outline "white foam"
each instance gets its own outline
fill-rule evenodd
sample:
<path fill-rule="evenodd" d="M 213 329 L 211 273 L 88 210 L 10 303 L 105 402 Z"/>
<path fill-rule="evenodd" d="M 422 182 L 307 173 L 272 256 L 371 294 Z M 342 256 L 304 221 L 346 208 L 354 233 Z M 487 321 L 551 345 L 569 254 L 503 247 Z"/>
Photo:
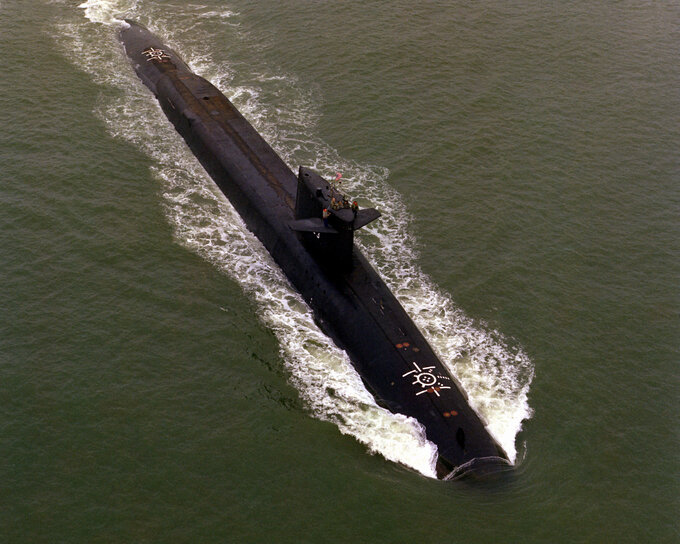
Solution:
<path fill-rule="evenodd" d="M 222 10 L 220 11 L 205 11 L 198 14 L 198 17 L 203 18 L 230 19 L 238 15 L 238 13 L 230 10 Z"/>
<path fill-rule="evenodd" d="M 142 86 L 117 47 L 101 52 L 101 42 L 116 43 L 109 26 L 119 24 L 118 14 L 154 22 L 150 27 L 160 33 L 194 69 L 218 85 L 290 165 L 305 164 L 330 177 L 342 170 L 344 190 L 363 196 L 362 204 L 374 204 L 385 212 L 382 219 L 359 238 L 360 245 L 466 390 L 472 404 L 489 423 L 489 428 L 514 461 L 516 432 L 531 413 L 526 397 L 534 369 L 521 349 L 509 349 L 500 335 L 470 321 L 413 263 L 417 245 L 408 232 L 406 208 L 398 194 L 387 184 L 388 170 L 377 166 L 358 164 L 343 157 L 314 135 L 318 100 L 291 77 L 252 72 L 248 84 L 233 87 L 230 66 L 213 60 L 208 38 L 185 45 L 174 43 L 170 33 L 163 30 L 170 15 L 167 10 L 138 14 L 136 2 L 120 0 L 89 0 L 82 5 L 88 20 L 103 23 L 97 30 L 78 23 L 61 24 L 56 37 L 67 56 L 97 82 L 116 92 L 104 93 L 96 112 L 113 135 L 134 143 L 154 161 L 153 171 L 161 186 L 166 213 L 178 241 L 211 262 L 238 283 L 258 307 L 258 315 L 277 335 L 283 360 L 292 381 L 314 417 L 336 423 L 339 429 L 388 459 L 409 466 L 430 477 L 435 477 L 436 448 L 426 440 L 422 426 L 415 420 L 379 408 L 346 357 L 315 325 L 309 309 L 264 249 L 190 153 L 149 92 Z M 174 10 L 195 10 L 208 18 L 235 18 L 239 15 L 226 9 L 217 14 L 195 5 Z M 194 40 L 202 38 L 199 23 L 192 21 Z M 103 54 L 84 56 L 80 52 L 94 49 Z"/>
<path fill-rule="evenodd" d="M 137 0 L 87 0 L 78 6 L 78 7 L 84 10 L 85 17 L 92 22 L 106 24 L 118 24 L 123 22 L 119 15 L 130 12 L 137 6 Z"/>

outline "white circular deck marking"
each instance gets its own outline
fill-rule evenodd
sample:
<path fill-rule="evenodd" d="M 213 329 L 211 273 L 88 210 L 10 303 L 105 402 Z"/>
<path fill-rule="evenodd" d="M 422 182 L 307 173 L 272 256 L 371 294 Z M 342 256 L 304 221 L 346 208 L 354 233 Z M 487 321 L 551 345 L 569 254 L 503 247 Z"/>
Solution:
<path fill-rule="evenodd" d="M 413 361 L 414 369 L 402 375 L 403 378 L 410 375 L 414 378 L 413 385 L 418 384 L 421 386 L 422 390 L 416 393 L 416 396 L 421 394 L 430 392 L 435 393 L 438 397 L 440 389 L 451 389 L 451 387 L 443 385 L 438 380 L 447 380 L 450 378 L 435 375 L 432 371 L 436 366 L 431 366 L 420 368 L 416 362 Z"/>

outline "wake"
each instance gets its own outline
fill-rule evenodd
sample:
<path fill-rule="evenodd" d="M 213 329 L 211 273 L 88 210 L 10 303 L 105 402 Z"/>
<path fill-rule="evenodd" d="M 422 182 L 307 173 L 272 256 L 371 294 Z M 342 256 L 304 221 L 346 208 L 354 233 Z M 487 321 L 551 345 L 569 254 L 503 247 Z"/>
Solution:
<path fill-rule="evenodd" d="M 214 58 L 207 46 L 215 38 L 201 29 L 204 22 L 219 22 L 237 45 L 247 39 L 240 30 L 239 14 L 227 9 L 191 5 L 169 9 L 152 2 L 125 0 L 88 0 L 79 6 L 86 18 L 60 24 L 55 37 L 67 57 L 97 82 L 113 92 L 104 93 L 95 113 L 105 123 L 111 135 L 131 142 L 151 159 L 153 175 L 159 181 L 166 216 L 178 242 L 193 251 L 238 283 L 256 305 L 259 318 L 276 334 L 285 368 L 309 411 L 317 418 L 335 423 L 341 432 L 355 437 L 371 451 L 435 478 L 436 447 L 425 438 L 424 430 L 416 420 L 381 409 L 366 390 L 344 352 L 336 347 L 315 325 L 309 308 L 195 159 L 148 92 L 135 77 L 119 47 L 85 58 L 79 52 L 116 41 L 115 34 L 124 17 L 134 18 L 168 40 L 194 70 L 216 83 L 294 171 L 298 164 L 306 164 L 327 177 L 342 171 L 345 191 L 363 196 L 384 215 L 356 241 L 468 394 L 470 403 L 488 424 L 488 428 L 514 462 L 516 458 L 515 438 L 523 420 L 532 416 L 527 397 L 534 367 L 520 346 L 513 346 L 499 333 L 469 319 L 413 262 L 417 262 L 417 243 L 408 231 L 408 212 L 400 195 L 388 185 L 389 172 L 380 166 L 360 164 L 343 157 L 314 134 L 319 107 L 311 95 L 292 77 L 251 72 L 249 85 L 233 87 L 230 64 Z M 190 28 L 194 42 L 178 44 L 173 38 L 176 28 Z M 261 96 L 265 94 L 284 98 L 274 105 Z"/>

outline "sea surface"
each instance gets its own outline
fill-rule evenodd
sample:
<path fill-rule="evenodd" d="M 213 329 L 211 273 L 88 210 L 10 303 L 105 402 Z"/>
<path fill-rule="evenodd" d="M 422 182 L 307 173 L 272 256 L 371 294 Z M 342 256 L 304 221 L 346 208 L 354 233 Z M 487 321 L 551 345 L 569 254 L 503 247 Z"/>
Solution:
<path fill-rule="evenodd" d="M 204 0 L 0 0 L 0 543 L 680 543 L 680 5 L 670 1 L 373 2 Z M 384 213 L 357 241 L 455 376 L 516 467 L 511 473 L 488 481 L 443 482 L 434 479 L 435 448 L 416 421 L 378 408 L 344 353 L 316 327 L 309 309 L 185 146 L 151 95 L 134 74 L 116 37 L 126 17 L 148 26 L 229 97 L 293 170 L 303 163 L 332 178 L 340 171 L 345 192 Z"/>

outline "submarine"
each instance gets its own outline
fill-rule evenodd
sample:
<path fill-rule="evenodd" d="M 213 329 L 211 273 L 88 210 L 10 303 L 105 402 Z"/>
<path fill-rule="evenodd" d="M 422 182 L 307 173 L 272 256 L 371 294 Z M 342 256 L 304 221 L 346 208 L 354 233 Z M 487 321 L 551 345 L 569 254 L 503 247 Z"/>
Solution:
<path fill-rule="evenodd" d="M 469 404 L 466 394 L 436 354 L 412 320 L 354 242 L 354 232 L 380 217 L 380 212 L 372 208 L 347 207 L 344 196 L 334 184 L 310 169 L 301 166 L 296 175 L 226 97 L 210 82 L 193 72 L 178 54 L 142 25 L 126 19 L 119 32 L 119 39 L 137 75 L 156 97 L 163 111 L 199 161 L 309 306 L 319 327 L 347 354 L 366 387 L 380 406 L 415 419 L 424 427 L 427 438 L 437 446 L 436 474 L 438 478 L 448 480 L 494 473 L 511 469 L 507 454 L 490 434 L 481 418 Z"/>

